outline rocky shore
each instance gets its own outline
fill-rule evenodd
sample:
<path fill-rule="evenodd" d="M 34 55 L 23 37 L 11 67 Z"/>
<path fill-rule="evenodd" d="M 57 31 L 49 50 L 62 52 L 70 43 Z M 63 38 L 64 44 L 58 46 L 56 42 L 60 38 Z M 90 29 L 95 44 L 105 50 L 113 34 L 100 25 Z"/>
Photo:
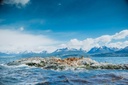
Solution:
<path fill-rule="evenodd" d="M 106 63 L 98 62 L 94 60 L 93 60 L 90 58 L 83 58 L 85 57 L 77 58 L 74 57 L 62 59 L 61 58 L 53 57 L 45 58 L 37 57 L 34 57 L 30 58 L 26 58 L 11 62 L 6 65 L 12 65 L 10 66 L 15 65 L 19 65 L 24 64 L 30 66 L 39 67 L 45 69 L 61 70 L 72 69 L 76 70 L 79 69 L 121 69 L 128 70 L 128 64 L 116 64 Z"/>

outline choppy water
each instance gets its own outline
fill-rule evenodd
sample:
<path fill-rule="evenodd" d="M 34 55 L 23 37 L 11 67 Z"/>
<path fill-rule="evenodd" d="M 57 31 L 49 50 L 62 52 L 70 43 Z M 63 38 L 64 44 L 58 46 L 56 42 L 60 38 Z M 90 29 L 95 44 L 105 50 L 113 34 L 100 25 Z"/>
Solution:
<path fill-rule="evenodd" d="M 70 70 L 62 71 L 46 70 L 39 68 L 34 68 L 23 65 L 19 66 L 7 66 L 6 63 L 11 61 L 19 59 L 21 57 L 7 56 L 2 56 L 4 57 L 0 57 L 0 85 L 128 85 L 128 70 L 81 70 Z M 107 58 L 99 57 L 93 57 L 93 59 L 94 59 L 101 62 L 119 63 L 128 63 L 128 57 L 117 57 L 119 58 L 113 57 L 105 57 Z"/>

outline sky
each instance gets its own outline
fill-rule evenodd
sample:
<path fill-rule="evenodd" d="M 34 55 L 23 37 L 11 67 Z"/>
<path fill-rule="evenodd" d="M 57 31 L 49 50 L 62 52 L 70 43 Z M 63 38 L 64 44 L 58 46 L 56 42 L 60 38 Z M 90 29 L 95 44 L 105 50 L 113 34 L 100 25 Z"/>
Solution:
<path fill-rule="evenodd" d="M 126 46 L 128 46 L 128 0 L 0 0 L 0 52 L 15 52 L 17 53 L 27 51 L 40 52 L 44 50 L 47 50 L 48 52 L 52 52 L 57 49 L 66 47 L 71 48 L 82 49 L 87 51 L 96 46 L 97 47 L 104 46 L 122 48 Z"/>

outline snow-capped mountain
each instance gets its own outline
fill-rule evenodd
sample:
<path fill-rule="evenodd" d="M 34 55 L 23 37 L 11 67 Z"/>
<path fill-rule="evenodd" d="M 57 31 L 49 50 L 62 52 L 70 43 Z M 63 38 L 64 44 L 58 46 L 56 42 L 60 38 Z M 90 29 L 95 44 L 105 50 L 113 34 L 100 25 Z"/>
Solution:
<path fill-rule="evenodd" d="M 86 51 L 85 51 L 82 49 L 78 49 L 70 48 L 72 49 L 68 48 L 61 48 L 63 49 L 58 49 L 52 53 L 50 53 L 54 56 L 64 57 L 73 56 L 82 56 L 86 55 Z"/>
<path fill-rule="evenodd" d="M 61 57 L 63 58 L 72 56 L 76 57 L 79 56 L 77 57 L 84 56 L 90 56 L 88 55 L 95 56 L 105 56 L 103 57 L 107 56 L 111 56 L 109 57 L 116 56 L 128 56 L 128 46 L 122 49 L 115 48 L 111 48 L 104 46 L 100 47 L 93 47 L 90 51 L 86 52 L 85 50 L 81 49 L 68 48 L 64 48 L 58 49 L 55 51 L 51 53 L 47 53 L 47 51 L 43 51 L 39 53 L 31 52 L 26 51 L 18 53 L 4 53 L 0 52 L 0 56 L 14 56 L 29 57 L 49 57 L 56 56 Z"/>
<path fill-rule="evenodd" d="M 55 51 L 53 52 L 61 52 L 74 51 L 79 51 L 77 49 L 71 48 L 72 49 L 68 48 L 60 48 L 62 49 L 58 49 Z M 80 50 L 82 50 L 81 48 Z"/>
<path fill-rule="evenodd" d="M 115 52 L 118 53 L 128 53 L 128 46 L 124 48 L 119 50 L 120 51 Z"/>
<path fill-rule="evenodd" d="M 14 53 L 4 53 L 0 52 L 0 56 L 15 56 L 28 57 L 47 57 L 48 54 L 47 51 L 43 51 L 39 53 L 37 53 L 30 51 L 32 52 L 25 51 L 24 52 Z"/>
<path fill-rule="evenodd" d="M 100 47 L 95 47 L 88 51 L 89 54 L 94 54 L 107 53 L 115 52 L 116 51 L 120 49 L 116 48 L 111 48 L 104 46 Z"/>
<path fill-rule="evenodd" d="M 101 54 L 99 50 L 100 49 L 93 50 L 93 53 L 90 53 L 91 56 L 102 57 L 124 57 L 128 56 L 128 46 L 122 49 L 114 48 L 108 48 L 104 47 L 108 50 L 105 51 L 105 49 L 101 51 Z M 95 52 L 94 53 L 94 51 L 95 51 Z M 98 53 L 98 51 L 99 51 L 99 52 Z"/>

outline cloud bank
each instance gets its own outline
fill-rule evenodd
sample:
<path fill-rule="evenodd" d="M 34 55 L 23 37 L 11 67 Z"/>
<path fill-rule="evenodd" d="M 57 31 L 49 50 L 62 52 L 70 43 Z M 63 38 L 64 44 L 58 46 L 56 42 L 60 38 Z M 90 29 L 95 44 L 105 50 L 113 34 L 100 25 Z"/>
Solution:
<path fill-rule="evenodd" d="M 8 53 L 12 52 L 17 53 L 27 51 L 40 52 L 44 50 L 48 50 L 48 52 L 50 52 L 56 49 L 57 48 L 53 45 L 57 43 L 58 42 L 54 40 L 42 35 L 36 35 L 24 33 L 21 31 L 8 30 L 0 29 L 0 52 L 10 52 Z"/>
<path fill-rule="evenodd" d="M 61 44 L 60 47 L 65 48 L 63 47 L 73 48 L 80 49 L 81 48 L 87 51 L 88 51 L 93 47 L 97 47 L 104 46 L 113 47 L 122 48 L 128 46 L 128 39 L 127 41 L 128 35 L 128 30 L 122 30 L 121 32 L 117 33 L 116 33 L 113 35 L 103 35 L 99 37 L 95 38 L 88 38 L 84 40 L 72 39 L 70 41 L 65 44 Z"/>
<path fill-rule="evenodd" d="M 16 5 L 17 7 L 24 6 L 30 2 L 30 0 L 3 0 L 2 4 L 5 4 Z"/>
<path fill-rule="evenodd" d="M 31 52 L 36 52 L 36 53 L 44 51 L 52 52 L 56 50 L 56 49 L 65 48 L 74 48 L 78 49 L 82 48 L 84 50 L 89 51 L 92 47 L 96 47 L 105 46 L 112 47 L 123 48 L 127 46 L 128 46 L 128 30 L 123 30 L 119 32 L 114 34 L 115 35 L 103 35 L 99 37 L 95 38 L 87 38 L 83 40 L 74 39 L 70 39 L 72 40 L 65 42 L 67 43 L 62 43 L 62 41 L 60 40 L 55 40 L 41 34 L 42 35 L 37 35 L 26 33 L 23 32 L 25 31 L 23 27 L 22 27 L 18 30 L 1 29 L 0 30 L 0 52 L 9 53 L 17 53 L 26 51 Z"/>

